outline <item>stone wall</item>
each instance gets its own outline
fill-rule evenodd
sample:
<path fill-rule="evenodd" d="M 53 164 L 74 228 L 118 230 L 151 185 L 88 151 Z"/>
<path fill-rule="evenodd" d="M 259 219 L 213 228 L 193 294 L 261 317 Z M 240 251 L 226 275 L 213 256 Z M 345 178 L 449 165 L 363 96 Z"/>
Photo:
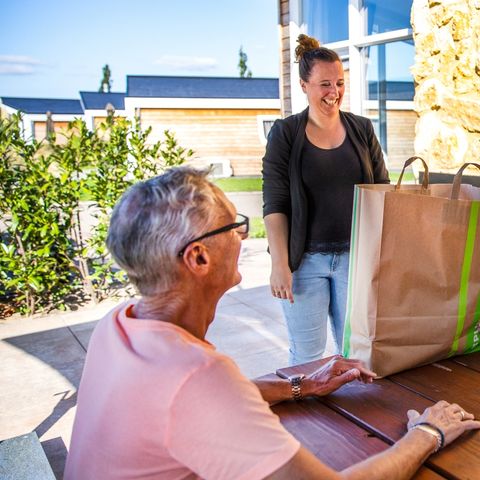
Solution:
<path fill-rule="evenodd" d="M 413 0 L 411 17 L 416 51 L 415 62 L 412 72 L 416 83 L 414 107 L 419 117 L 416 126 L 415 152 L 426 160 L 432 171 L 454 172 L 465 162 L 480 162 L 480 0 Z"/>

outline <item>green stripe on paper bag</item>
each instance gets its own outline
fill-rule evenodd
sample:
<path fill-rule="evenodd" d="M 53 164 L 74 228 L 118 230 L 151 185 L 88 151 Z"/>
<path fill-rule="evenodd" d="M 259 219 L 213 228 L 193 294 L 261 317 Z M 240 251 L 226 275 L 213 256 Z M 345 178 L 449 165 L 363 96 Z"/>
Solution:
<path fill-rule="evenodd" d="M 458 351 L 460 336 L 463 330 L 466 316 L 468 296 L 468 286 L 475 242 L 478 218 L 479 214 L 480 202 L 472 202 L 466 242 L 465 247 L 464 258 L 462 267 L 458 311 L 457 326 L 455 336 L 449 356 L 455 355 Z"/>
<path fill-rule="evenodd" d="M 480 313 L 480 293 L 479 293 L 474 314 L 472 325 L 469 329 L 467 336 L 466 349 L 464 353 L 471 353 L 480 350 L 480 331 L 479 327 Z"/>
<path fill-rule="evenodd" d="M 354 190 L 353 210 L 352 221 L 352 225 L 350 246 L 349 269 L 349 273 L 347 295 L 347 303 L 343 343 L 343 355 L 348 359 L 350 352 L 351 325 L 350 318 L 351 320 L 352 300 L 352 288 L 354 273 L 354 258 L 356 239 L 357 214 L 358 214 L 357 210 L 359 191 L 359 187 L 355 185 Z"/>

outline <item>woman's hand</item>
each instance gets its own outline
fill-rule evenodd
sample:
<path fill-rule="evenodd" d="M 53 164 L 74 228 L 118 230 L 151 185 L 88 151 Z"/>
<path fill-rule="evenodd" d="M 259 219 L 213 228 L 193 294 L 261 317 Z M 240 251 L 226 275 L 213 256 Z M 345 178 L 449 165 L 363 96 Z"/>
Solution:
<path fill-rule="evenodd" d="M 294 303 L 294 299 L 292 289 L 292 274 L 288 264 L 283 265 L 272 265 L 272 269 L 270 278 L 271 292 L 274 297 L 284 299 L 288 299 L 290 303 Z"/>
<path fill-rule="evenodd" d="M 307 377 L 302 383 L 302 390 L 305 390 L 305 396 L 309 395 L 324 396 L 336 390 L 343 385 L 354 380 L 359 380 L 365 383 L 371 383 L 376 376 L 376 374 L 365 367 L 364 363 L 359 360 L 353 359 L 347 359 L 340 355 L 335 355 L 330 358 L 328 362 L 323 365 L 317 370 Z"/>
<path fill-rule="evenodd" d="M 288 220 L 285 214 L 279 213 L 273 213 L 264 217 L 264 220 L 267 233 L 269 248 L 271 256 L 272 266 L 270 281 L 272 295 L 277 298 L 287 299 L 293 304 L 294 300 L 292 290 L 292 274 L 289 267 L 288 240 Z"/>
<path fill-rule="evenodd" d="M 450 404 L 443 400 L 428 408 L 421 414 L 415 410 L 410 410 L 407 412 L 408 420 L 408 429 L 413 428 L 416 424 L 424 422 L 432 425 L 443 431 L 445 442 L 445 446 L 451 443 L 462 434 L 466 431 L 480 428 L 480 421 L 474 420 L 474 415 L 465 411 L 462 407 L 455 403 Z"/>

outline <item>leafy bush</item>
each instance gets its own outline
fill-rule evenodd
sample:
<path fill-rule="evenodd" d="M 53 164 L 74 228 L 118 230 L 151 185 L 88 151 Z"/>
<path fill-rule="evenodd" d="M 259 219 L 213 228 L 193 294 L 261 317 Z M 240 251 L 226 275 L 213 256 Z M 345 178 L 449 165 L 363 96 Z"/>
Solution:
<path fill-rule="evenodd" d="M 31 314 L 39 310 L 55 307 L 63 309 L 70 294 L 97 301 L 106 296 L 114 284 L 125 281 L 123 273 L 115 269 L 106 249 L 105 242 L 111 210 L 121 194 L 134 182 L 162 173 L 166 168 L 183 163 L 193 152 L 180 147 L 172 134 L 165 130 L 165 139 L 150 145 L 147 140 L 151 130 L 142 131 L 138 122 L 110 117 L 93 131 L 89 130 L 83 121 L 78 119 L 70 123 L 64 143 L 56 144 L 54 134 L 42 142 L 22 139 L 19 116 L 13 116 L 8 119 L 0 119 L 0 304 L 2 297 L 18 311 Z M 86 227 L 80 222 L 81 198 L 91 198 L 90 207 L 98 223 L 90 238 L 85 238 Z"/>
<path fill-rule="evenodd" d="M 38 142 L 27 143 L 22 138 L 17 118 L 0 121 L 0 217 L 5 225 L 2 229 L 0 267 L 1 294 L 14 298 L 22 311 L 34 312 L 38 303 L 57 303 L 70 289 L 75 283 L 75 266 L 71 260 L 75 249 L 70 242 L 69 231 L 71 224 L 70 213 L 73 207 L 72 192 L 63 189 L 64 176 L 52 175 L 53 159 Z"/>
<path fill-rule="evenodd" d="M 250 227 L 249 238 L 266 238 L 266 231 L 263 219 L 260 217 L 254 217 L 250 218 Z"/>

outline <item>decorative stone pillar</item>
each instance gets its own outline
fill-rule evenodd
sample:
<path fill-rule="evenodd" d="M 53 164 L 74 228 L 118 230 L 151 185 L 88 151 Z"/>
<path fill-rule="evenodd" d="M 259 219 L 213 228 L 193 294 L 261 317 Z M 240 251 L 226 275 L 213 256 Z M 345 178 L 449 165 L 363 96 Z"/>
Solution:
<path fill-rule="evenodd" d="M 480 162 L 480 0 L 413 0 L 411 18 L 416 54 L 412 73 L 416 82 L 414 108 L 418 115 L 416 127 L 415 153 L 424 158 L 432 171 L 454 172 L 465 162 Z"/>

